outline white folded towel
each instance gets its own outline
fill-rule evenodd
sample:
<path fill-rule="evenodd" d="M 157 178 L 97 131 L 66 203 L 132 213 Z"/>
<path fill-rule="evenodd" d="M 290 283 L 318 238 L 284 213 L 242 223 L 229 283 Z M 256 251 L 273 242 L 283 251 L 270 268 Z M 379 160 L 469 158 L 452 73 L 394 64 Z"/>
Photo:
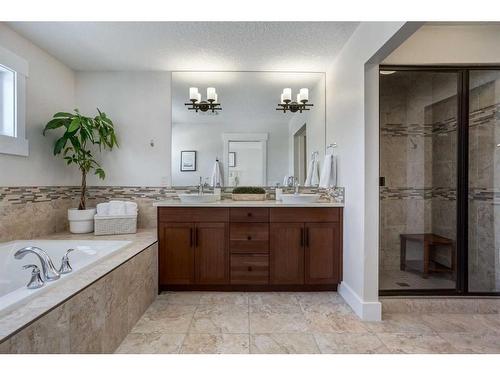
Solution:
<path fill-rule="evenodd" d="M 97 216 L 105 216 L 109 215 L 109 203 L 100 203 L 96 205 Z"/>
<path fill-rule="evenodd" d="M 108 212 L 110 216 L 114 216 L 125 215 L 126 212 L 125 207 L 125 202 L 121 201 L 110 201 L 109 204 L 109 210 Z"/>
<path fill-rule="evenodd" d="M 127 201 L 126 203 L 125 201 L 125 209 L 126 215 L 133 215 L 137 214 L 137 203 L 133 202 L 131 202 Z"/>
<path fill-rule="evenodd" d="M 336 186 L 336 156 L 330 155 L 326 155 L 324 161 L 322 169 L 320 178 L 319 187 L 324 188 L 332 187 Z"/>
<path fill-rule="evenodd" d="M 223 180 L 222 173 L 219 161 L 217 160 L 216 159 L 213 169 L 211 179 L 211 186 L 214 187 L 223 187 Z"/>

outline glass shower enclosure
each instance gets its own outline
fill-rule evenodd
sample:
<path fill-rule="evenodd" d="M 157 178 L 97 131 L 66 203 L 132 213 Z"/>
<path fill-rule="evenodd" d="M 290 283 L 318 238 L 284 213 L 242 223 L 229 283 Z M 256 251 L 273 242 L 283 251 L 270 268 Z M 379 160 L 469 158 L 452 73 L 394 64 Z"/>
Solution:
<path fill-rule="evenodd" d="M 379 287 L 381 294 L 496 294 L 500 288 L 500 70 L 462 67 L 396 67 L 383 66 L 380 71 L 380 186 Z"/>

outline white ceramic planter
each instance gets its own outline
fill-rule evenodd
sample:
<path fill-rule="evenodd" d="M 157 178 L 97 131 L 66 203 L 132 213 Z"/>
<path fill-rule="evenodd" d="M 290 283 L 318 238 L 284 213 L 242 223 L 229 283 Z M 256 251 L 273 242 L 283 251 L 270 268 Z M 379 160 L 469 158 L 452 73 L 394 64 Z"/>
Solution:
<path fill-rule="evenodd" d="M 73 208 L 68 209 L 68 213 L 69 227 L 71 233 L 92 233 L 94 230 L 94 217 L 96 213 L 96 209 L 92 208 L 84 210 L 80 210 Z"/>

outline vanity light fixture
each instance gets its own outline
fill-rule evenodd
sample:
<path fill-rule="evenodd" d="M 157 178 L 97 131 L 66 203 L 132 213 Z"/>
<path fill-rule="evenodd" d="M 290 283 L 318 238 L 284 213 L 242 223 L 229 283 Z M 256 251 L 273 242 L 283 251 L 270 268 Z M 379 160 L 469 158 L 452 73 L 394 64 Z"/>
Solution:
<path fill-rule="evenodd" d="M 207 87 L 207 99 L 202 101 L 201 99 L 201 95 L 196 87 L 191 87 L 189 90 L 189 97 L 190 103 L 185 103 L 186 106 L 190 106 L 187 110 L 192 110 L 205 112 L 210 111 L 213 113 L 222 110 L 221 104 L 218 101 L 218 96 L 214 87 Z"/>
<path fill-rule="evenodd" d="M 314 104 L 308 104 L 309 96 L 309 92 L 307 88 L 301 88 L 299 92 L 296 97 L 296 101 L 292 101 L 292 92 L 291 88 L 285 88 L 281 95 L 281 100 L 278 106 L 280 107 L 275 109 L 281 111 L 285 112 L 289 111 L 293 113 L 298 112 L 303 113 L 301 112 L 311 110 L 306 107 L 310 107 Z"/>

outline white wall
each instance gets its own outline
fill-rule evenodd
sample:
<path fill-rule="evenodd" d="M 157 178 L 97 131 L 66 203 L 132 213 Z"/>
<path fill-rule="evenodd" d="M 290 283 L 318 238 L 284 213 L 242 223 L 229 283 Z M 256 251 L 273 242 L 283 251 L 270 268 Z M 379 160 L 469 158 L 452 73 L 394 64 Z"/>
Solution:
<path fill-rule="evenodd" d="M 381 316 L 381 306 L 378 300 L 378 106 L 378 63 L 421 25 L 399 22 L 365 22 L 360 25 L 344 47 L 327 73 L 327 143 L 337 142 L 338 168 L 338 184 L 346 189 L 346 202 L 344 212 L 344 255 L 343 272 L 344 278 L 339 291 L 358 315 L 367 320 L 379 320 Z"/>
<path fill-rule="evenodd" d="M 496 64 L 500 63 L 500 24 L 473 24 L 439 25 L 428 24 L 424 26 L 388 56 L 384 59 L 383 64 L 409 64 L 413 65 L 420 64 L 485 64 L 489 63 Z"/>
<path fill-rule="evenodd" d="M 66 168 L 64 160 L 53 156 L 52 149 L 55 133 L 43 138 L 42 130 L 53 114 L 59 111 L 71 111 L 75 104 L 75 83 L 74 72 L 69 68 L 26 39 L 22 37 L 4 24 L 0 23 L 0 46 L 12 52 L 27 61 L 29 65 L 29 76 L 26 82 L 26 136 L 30 143 L 29 157 L 0 154 L 0 186 L 32 186 L 55 185 L 73 185 L 79 183 L 78 174 L 70 168 Z"/>
<path fill-rule="evenodd" d="M 109 152 L 105 152 L 99 156 L 107 178 L 103 181 L 94 176 L 90 176 L 88 181 L 89 185 L 150 186 L 170 185 L 170 164 L 171 108 L 170 84 L 171 76 L 170 72 L 76 72 L 76 100 L 78 107 L 83 114 L 90 115 L 96 114 L 96 107 L 105 112 L 114 122 L 120 148 Z M 154 141 L 154 148 L 149 144 Z"/>

